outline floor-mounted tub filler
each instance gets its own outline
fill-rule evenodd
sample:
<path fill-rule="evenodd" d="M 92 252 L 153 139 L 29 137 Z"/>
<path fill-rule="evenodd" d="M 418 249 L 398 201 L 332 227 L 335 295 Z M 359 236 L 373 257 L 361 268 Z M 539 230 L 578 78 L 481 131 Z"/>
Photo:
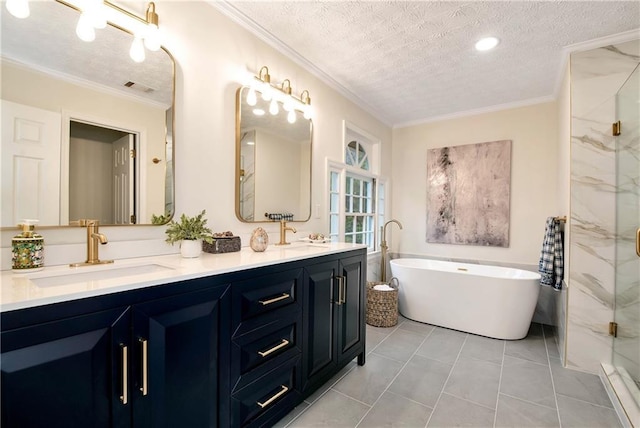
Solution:
<path fill-rule="evenodd" d="M 408 319 L 498 339 L 516 340 L 526 337 L 535 309 L 540 289 L 540 277 L 538 273 L 511 268 L 412 258 L 390 260 L 391 274 L 399 280 L 399 312 Z"/>

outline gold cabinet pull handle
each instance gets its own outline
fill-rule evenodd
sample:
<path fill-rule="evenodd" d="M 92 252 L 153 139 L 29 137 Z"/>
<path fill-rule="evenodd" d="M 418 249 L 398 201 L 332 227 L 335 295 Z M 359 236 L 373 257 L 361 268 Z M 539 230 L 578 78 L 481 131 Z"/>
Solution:
<path fill-rule="evenodd" d="M 639 258 L 640 256 L 640 229 L 639 227 L 636 231 L 636 253 Z"/>
<path fill-rule="evenodd" d="M 263 403 L 261 402 L 256 402 L 261 408 L 265 408 L 266 407 L 286 393 L 289 389 L 286 385 L 281 385 L 281 390 Z"/>
<path fill-rule="evenodd" d="M 346 303 L 345 296 L 346 292 L 345 281 L 345 277 L 343 276 L 336 276 L 335 278 L 337 279 L 338 283 L 338 300 L 336 303 L 339 305 Z"/>
<path fill-rule="evenodd" d="M 141 345 L 142 353 L 141 351 L 142 365 L 142 371 L 141 375 L 142 375 L 140 391 L 141 391 L 143 396 L 146 396 L 148 393 L 148 340 L 139 337 L 139 341 Z"/>
<path fill-rule="evenodd" d="M 282 339 L 281 343 L 265 351 L 258 351 L 258 354 L 263 357 L 265 357 L 278 350 L 282 348 L 287 346 L 290 342 L 286 339 Z"/>
<path fill-rule="evenodd" d="M 128 347 L 121 344 L 122 368 L 122 380 L 120 400 L 125 406 L 128 402 Z"/>
<path fill-rule="evenodd" d="M 281 296 L 266 300 L 260 300 L 259 303 L 260 303 L 264 306 L 266 306 L 270 304 L 275 303 L 279 301 L 284 300 L 290 297 L 290 294 L 286 293 L 283 293 Z"/>

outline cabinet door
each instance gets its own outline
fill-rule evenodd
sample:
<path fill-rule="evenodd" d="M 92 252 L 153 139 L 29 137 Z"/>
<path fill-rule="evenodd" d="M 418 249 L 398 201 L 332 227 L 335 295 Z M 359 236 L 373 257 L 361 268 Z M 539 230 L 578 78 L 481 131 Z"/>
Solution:
<path fill-rule="evenodd" d="M 303 349 L 303 386 L 305 390 L 315 385 L 325 375 L 331 372 L 337 363 L 337 350 L 335 344 L 335 338 L 337 327 L 335 320 L 335 309 L 334 300 L 336 295 L 335 284 L 335 278 L 338 266 L 337 262 L 327 262 L 309 266 L 305 270 L 305 290 L 303 316 L 304 344 Z"/>
<path fill-rule="evenodd" d="M 121 400 L 126 383 L 123 379 L 123 368 L 128 366 L 122 346 L 129 346 L 130 310 L 121 308 L 7 331 L 1 334 L 2 360 L 1 374 L 2 414 L 1 419 L 3 428 L 20 427 L 130 427 L 130 405 Z"/>
<path fill-rule="evenodd" d="M 338 308 L 338 362 L 339 364 L 345 360 L 350 360 L 359 354 L 364 353 L 365 331 L 365 316 L 366 306 L 364 291 L 365 272 L 363 268 L 363 259 L 360 257 L 351 257 L 340 260 L 339 265 L 339 274 L 342 278 L 343 284 L 342 299 Z"/>
<path fill-rule="evenodd" d="M 226 367 L 228 360 L 223 353 L 228 353 L 229 311 L 229 298 L 228 285 L 217 287 L 156 300 L 134 306 L 133 321 L 134 362 L 132 373 L 134 416 L 134 426 L 161 427 L 215 427 L 219 425 L 218 417 L 222 388 L 220 378 L 219 367 Z"/>

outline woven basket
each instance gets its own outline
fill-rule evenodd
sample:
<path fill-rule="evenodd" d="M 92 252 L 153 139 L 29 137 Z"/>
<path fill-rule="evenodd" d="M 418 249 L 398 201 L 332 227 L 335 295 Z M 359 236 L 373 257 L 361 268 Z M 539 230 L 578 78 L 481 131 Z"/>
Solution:
<path fill-rule="evenodd" d="M 367 282 L 367 302 L 366 323 L 372 326 L 381 327 L 391 327 L 396 325 L 398 321 L 398 280 L 394 277 L 388 282 Z M 374 285 L 386 284 L 395 289 L 391 291 L 383 291 L 375 290 Z"/>

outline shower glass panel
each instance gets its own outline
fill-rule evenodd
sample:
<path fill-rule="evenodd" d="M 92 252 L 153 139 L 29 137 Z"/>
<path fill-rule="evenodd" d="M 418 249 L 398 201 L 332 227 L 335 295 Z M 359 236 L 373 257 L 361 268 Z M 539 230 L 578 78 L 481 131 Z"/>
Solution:
<path fill-rule="evenodd" d="M 640 73 L 638 66 L 625 83 L 616 96 L 616 114 L 621 123 L 621 133 L 616 139 L 616 176 L 618 188 L 616 206 L 616 253 L 615 320 L 618 325 L 618 334 L 614 340 L 612 360 L 614 365 L 638 404 L 640 405 L 640 258 L 637 253 L 637 242 L 640 225 Z"/>

